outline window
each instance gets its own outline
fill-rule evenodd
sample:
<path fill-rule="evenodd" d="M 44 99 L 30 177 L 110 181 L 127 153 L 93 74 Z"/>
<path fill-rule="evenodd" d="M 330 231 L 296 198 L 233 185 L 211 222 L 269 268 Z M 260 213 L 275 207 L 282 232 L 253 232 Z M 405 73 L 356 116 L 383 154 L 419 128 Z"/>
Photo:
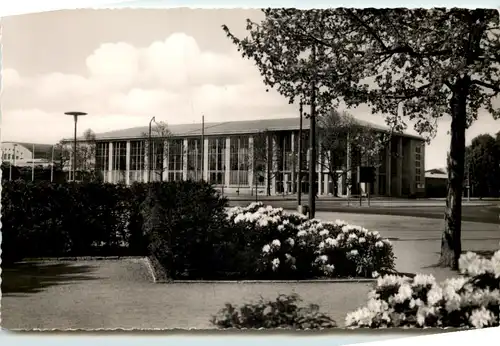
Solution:
<path fill-rule="evenodd" d="M 176 139 L 168 142 L 168 181 L 179 181 L 183 179 L 183 174 L 184 152 L 184 144 L 182 139 Z"/>
<path fill-rule="evenodd" d="M 112 182 L 117 183 L 125 183 L 126 165 L 126 142 L 113 142 L 112 173 Z"/>
<path fill-rule="evenodd" d="M 151 142 L 151 159 L 150 161 L 152 173 L 151 176 L 152 181 L 161 181 L 163 176 L 163 172 L 164 148 L 164 143 L 162 139 L 156 139 Z"/>
<path fill-rule="evenodd" d="M 230 139 L 230 185 L 249 185 L 248 179 L 249 159 L 249 138 L 245 136 L 235 136 Z"/>
<path fill-rule="evenodd" d="M 214 184 L 220 185 L 225 184 L 225 169 L 226 171 L 225 163 L 226 153 L 225 155 L 226 145 L 226 138 L 212 138 L 208 140 L 208 177 L 209 183 Z"/>
<path fill-rule="evenodd" d="M 96 173 L 103 181 L 107 181 L 107 174 L 109 166 L 109 143 L 105 142 L 98 142 L 96 145 L 96 163 L 95 167 L 96 169 Z"/>
<path fill-rule="evenodd" d="M 143 182 L 144 173 L 145 165 L 145 145 L 144 141 L 130 141 L 130 164 L 129 171 L 130 169 L 129 175 L 130 183 L 137 182 Z"/>
<path fill-rule="evenodd" d="M 198 137 L 193 139 L 188 139 L 188 147 L 187 160 L 188 170 L 187 175 L 188 173 L 188 179 L 194 180 L 198 180 L 202 179 L 202 170 L 201 172 L 202 164 L 202 150 L 201 141 Z"/>
<path fill-rule="evenodd" d="M 417 186 L 419 186 L 421 181 L 422 181 L 422 174 L 421 170 L 422 166 L 422 160 L 421 162 L 422 156 L 422 148 L 420 143 L 416 143 L 415 152 L 415 181 L 417 182 Z"/>

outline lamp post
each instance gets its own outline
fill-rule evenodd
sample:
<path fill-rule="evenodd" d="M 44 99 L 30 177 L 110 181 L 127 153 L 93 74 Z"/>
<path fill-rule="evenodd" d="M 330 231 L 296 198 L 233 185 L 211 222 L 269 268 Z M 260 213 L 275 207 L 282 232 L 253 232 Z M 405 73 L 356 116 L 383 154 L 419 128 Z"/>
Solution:
<path fill-rule="evenodd" d="M 149 124 L 149 128 L 148 147 L 148 183 L 152 182 L 151 181 L 151 174 L 152 162 L 151 155 L 152 149 L 151 151 L 152 139 L 151 141 L 152 133 L 152 123 L 155 122 L 155 117 L 153 116 L 150 121 Z"/>
<path fill-rule="evenodd" d="M 74 122 L 74 138 L 73 159 L 73 181 L 77 180 L 76 179 L 76 174 L 77 154 L 77 120 L 79 116 L 83 116 L 88 114 L 87 113 L 75 111 L 70 111 L 72 112 L 67 112 L 64 114 L 71 116 L 73 116 Z"/>
<path fill-rule="evenodd" d="M 51 183 L 53 182 L 54 168 L 54 145 L 52 146 L 51 159 Z"/>

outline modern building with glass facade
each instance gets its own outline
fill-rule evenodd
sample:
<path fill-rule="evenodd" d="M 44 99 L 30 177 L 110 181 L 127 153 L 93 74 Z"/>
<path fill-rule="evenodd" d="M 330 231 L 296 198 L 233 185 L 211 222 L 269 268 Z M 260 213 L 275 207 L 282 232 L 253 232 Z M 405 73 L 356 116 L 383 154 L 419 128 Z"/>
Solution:
<path fill-rule="evenodd" d="M 148 148 L 149 139 L 147 126 L 96 134 L 96 152 L 95 171 L 105 182 L 129 184 L 135 182 L 160 181 L 170 181 L 190 179 L 203 179 L 211 183 L 228 194 L 250 195 L 255 193 L 277 195 L 296 193 L 300 184 L 304 193 L 308 193 L 307 160 L 303 166 L 303 184 L 298 183 L 298 157 L 299 117 L 293 118 L 205 123 L 202 137 L 202 124 L 169 125 L 170 135 L 166 138 L 157 138 L 153 127 L 150 155 Z M 371 195 L 402 197 L 425 193 L 425 142 L 421 137 L 405 134 L 392 135 L 390 142 L 380 155 L 380 161 L 376 166 L 376 181 L 369 187 Z M 348 188 L 345 174 L 340 175 L 337 184 L 333 184 L 331 177 L 318 163 L 316 184 L 318 195 L 334 194 L 335 187 L 339 196 L 359 194 L 359 187 L 355 184 Z M 309 120 L 303 119 L 303 157 L 307 159 Z M 382 126 L 360 122 L 364 126 L 369 126 L 379 131 L 388 131 Z M 362 193 L 366 193 L 366 187 L 361 184 Z M 352 171 L 347 167 L 343 171 Z"/>

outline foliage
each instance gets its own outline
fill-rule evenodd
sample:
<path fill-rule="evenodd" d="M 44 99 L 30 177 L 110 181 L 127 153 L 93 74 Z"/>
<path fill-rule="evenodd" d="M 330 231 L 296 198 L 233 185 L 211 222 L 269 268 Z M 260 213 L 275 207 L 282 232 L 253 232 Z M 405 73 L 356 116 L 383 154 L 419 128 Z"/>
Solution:
<path fill-rule="evenodd" d="M 437 327 L 478 328 L 499 326 L 500 320 L 500 251 L 497 251 L 490 260 L 473 253 L 467 253 L 460 258 L 460 266 L 463 277 L 449 278 L 439 285 L 431 275 L 417 275 L 413 279 L 390 275 L 379 278 L 376 287 L 369 295 L 369 299 L 366 306 L 348 314 L 346 321 L 347 326 L 376 328 L 385 327 Z"/>
<path fill-rule="evenodd" d="M 356 106 L 362 103 L 368 104 L 374 113 L 386 114 L 386 122 L 393 128 L 400 130 L 406 127 L 405 119 L 413 122 L 416 130 L 430 139 L 436 132 L 437 121 L 444 116 L 451 116 L 451 139 L 448 163 L 449 181 L 445 214 L 446 222 L 442 240 L 441 264 L 456 268 L 461 251 L 460 232 L 461 198 L 464 173 L 465 131 L 483 108 L 495 118 L 500 117 L 500 108 L 494 104 L 500 92 L 500 31 L 497 11 L 481 9 L 353 9 L 341 8 L 322 10 L 270 9 L 263 10 L 265 17 L 259 24 L 247 19 L 248 37 L 241 39 L 233 35 L 226 25 L 222 28 L 244 56 L 254 61 L 266 85 L 275 88 L 292 104 L 297 97 L 306 103 L 311 103 L 312 90 L 318 90 L 316 104 L 319 114 L 325 114 L 342 100 L 349 106 Z"/>
<path fill-rule="evenodd" d="M 149 150 L 150 145 L 151 147 L 151 151 L 150 155 L 153 159 L 149 164 L 151 168 L 152 174 L 156 175 L 151 177 L 152 181 L 163 181 L 163 177 L 165 170 L 163 166 L 162 167 L 164 157 L 166 153 L 165 141 L 170 138 L 172 134 L 167 123 L 163 121 L 156 122 L 153 117 L 151 127 L 151 137 L 149 133 L 143 133 L 142 136 L 146 141 L 145 150 Z"/>
<path fill-rule="evenodd" d="M 319 306 L 312 304 L 307 307 L 300 307 L 296 304 L 300 302 L 300 298 L 295 294 L 289 296 L 285 295 L 279 295 L 275 301 L 267 301 L 262 298 L 256 303 L 252 304 L 246 304 L 239 308 L 228 303 L 217 315 L 212 318 L 211 323 L 220 328 L 226 329 L 230 328 L 245 329 L 273 329 L 282 328 L 303 330 L 314 329 L 332 328 L 336 327 L 336 323 L 328 316 L 319 312 Z"/>
<path fill-rule="evenodd" d="M 96 142 L 96 134 L 90 129 L 84 130 L 83 139 L 77 143 L 77 161 L 76 165 L 78 170 L 85 171 L 93 171 L 95 168 Z M 69 139 L 64 139 L 57 144 L 54 149 L 54 160 L 59 169 L 73 165 L 72 153 L 74 152 L 73 141 Z"/>
<path fill-rule="evenodd" d="M 253 248 L 257 255 L 253 257 L 256 263 L 255 268 L 259 277 L 264 278 L 302 279 L 324 277 L 371 277 L 374 273 L 394 270 L 394 258 L 392 246 L 387 239 L 382 239 L 377 232 L 370 232 L 363 228 L 349 225 L 343 221 L 329 222 L 322 222 L 318 220 L 309 220 L 303 215 L 286 213 L 280 208 L 264 207 L 263 203 L 253 203 L 246 208 L 236 207 L 228 210 L 228 219 L 238 228 L 243 229 L 242 233 L 253 235 L 248 246 Z"/>
<path fill-rule="evenodd" d="M 351 186 L 352 182 L 350 178 L 353 172 L 358 166 L 365 165 L 377 167 L 380 163 L 379 157 L 391 137 L 391 133 L 387 133 L 377 132 L 374 128 L 359 122 L 350 113 L 333 110 L 318 119 L 319 135 L 319 151 L 320 155 L 318 161 L 321 166 L 329 175 L 335 185 L 334 193 L 338 193 L 336 186 L 339 178 L 344 175 L 348 178 L 346 183 Z M 347 165 L 348 155 L 350 160 L 350 166 Z"/>
<path fill-rule="evenodd" d="M 500 136 L 496 139 L 492 136 L 488 134 L 483 134 L 474 138 L 471 144 L 466 149 L 466 165 L 467 175 L 470 180 L 471 191 L 474 196 L 483 197 L 496 197 L 500 196 Z"/>
<path fill-rule="evenodd" d="M 149 237 L 150 251 L 170 274 L 170 278 L 175 279 L 186 277 L 191 278 L 204 278 L 213 274 L 217 254 L 216 249 L 219 232 L 223 232 L 226 224 L 225 219 L 225 210 L 227 203 L 211 185 L 204 182 L 182 181 L 183 182 L 157 183 L 151 183 L 141 211 L 142 219 L 146 221 L 144 225 L 144 231 Z"/>

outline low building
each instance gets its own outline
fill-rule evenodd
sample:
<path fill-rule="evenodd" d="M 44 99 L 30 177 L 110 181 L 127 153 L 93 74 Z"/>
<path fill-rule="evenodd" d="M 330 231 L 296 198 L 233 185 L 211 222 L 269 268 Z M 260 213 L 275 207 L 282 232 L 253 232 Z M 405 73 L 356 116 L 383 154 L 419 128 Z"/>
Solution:
<path fill-rule="evenodd" d="M 433 169 L 425 171 L 425 175 L 426 197 L 431 198 L 441 198 L 446 197 L 447 193 L 447 187 L 448 177 L 445 169 Z"/>
<path fill-rule="evenodd" d="M 52 158 L 52 151 L 53 145 L 21 142 L 1 142 L 2 162 L 10 163 L 14 166 L 19 166 L 19 167 L 36 165 L 34 166 L 45 166 L 50 165 Z"/>
<path fill-rule="evenodd" d="M 149 142 L 148 126 L 114 131 L 96 134 L 95 143 L 96 147 L 95 170 L 105 182 L 129 184 L 134 182 L 157 181 L 169 181 L 185 179 L 204 179 L 229 194 L 253 194 L 256 188 L 259 194 L 269 191 L 271 195 L 295 193 L 300 185 L 304 193 L 308 193 L 307 167 L 303 167 L 303 184 L 297 182 L 298 171 L 296 161 L 298 149 L 299 127 L 299 117 L 293 118 L 205 123 L 202 142 L 202 124 L 169 125 L 170 134 L 168 138 L 158 140 L 154 135 L 152 141 L 151 160 L 149 160 L 147 146 Z M 390 142 L 380 156 L 380 161 L 376 168 L 375 183 L 369 187 L 371 195 L 390 196 L 403 196 L 422 195 L 425 191 L 425 141 L 420 137 L 407 134 L 393 135 Z M 346 173 L 341 176 L 337 184 L 333 184 L 327 171 L 318 165 L 316 187 L 319 195 L 332 194 L 335 186 L 339 195 L 356 194 L 360 192 L 356 184 L 349 187 Z M 308 148 L 308 138 L 309 120 L 303 119 L 304 154 Z M 265 137 L 265 161 L 258 157 L 262 151 L 255 145 Z M 384 127 L 359 121 L 361 125 L 371 127 L 379 131 L 389 131 Z M 369 189 L 362 183 L 360 193 L 366 193 Z M 67 139 L 67 145 L 71 144 L 71 139 Z M 347 167 L 346 171 L 356 171 Z M 84 142 L 81 138 L 79 146 Z"/>

